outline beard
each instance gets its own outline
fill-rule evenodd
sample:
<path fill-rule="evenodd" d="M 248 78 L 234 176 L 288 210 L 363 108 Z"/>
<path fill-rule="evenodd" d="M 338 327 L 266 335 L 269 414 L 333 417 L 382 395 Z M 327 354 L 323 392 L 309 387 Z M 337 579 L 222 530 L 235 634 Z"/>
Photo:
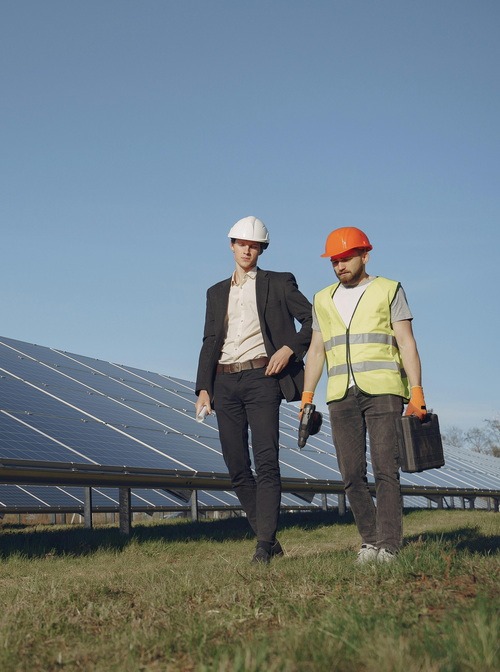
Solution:
<path fill-rule="evenodd" d="M 365 277 L 364 267 L 362 267 L 356 271 L 345 271 L 340 274 L 336 272 L 335 273 L 338 279 L 343 286 L 348 287 L 353 287 L 358 285 L 361 280 Z"/>

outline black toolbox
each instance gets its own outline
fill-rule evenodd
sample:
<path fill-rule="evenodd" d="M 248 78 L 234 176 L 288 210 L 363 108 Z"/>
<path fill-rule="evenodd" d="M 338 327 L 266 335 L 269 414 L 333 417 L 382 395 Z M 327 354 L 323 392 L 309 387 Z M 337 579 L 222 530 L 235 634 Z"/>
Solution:
<path fill-rule="evenodd" d="M 400 465 L 403 472 L 412 473 L 440 467 L 445 464 L 441 437 L 437 415 L 433 413 L 427 413 L 423 422 L 415 416 L 402 416 L 403 442 L 402 453 L 400 457 Z"/>

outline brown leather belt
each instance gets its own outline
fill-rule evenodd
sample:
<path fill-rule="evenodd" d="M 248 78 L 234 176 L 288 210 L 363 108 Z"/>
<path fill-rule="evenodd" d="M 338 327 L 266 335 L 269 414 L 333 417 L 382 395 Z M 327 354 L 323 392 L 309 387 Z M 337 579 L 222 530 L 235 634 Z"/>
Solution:
<path fill-rule="evenodd" d="M 245 370 L 255 369 L 262 368 L 268 365 L 269 361 L 269 357 L 263 357 L 241 362 L 237 362 L 229 364 L 218 364 L 216 370 L 218 374 L 223 373 L 225 374 L 230 373 L 238 373 Z"/>

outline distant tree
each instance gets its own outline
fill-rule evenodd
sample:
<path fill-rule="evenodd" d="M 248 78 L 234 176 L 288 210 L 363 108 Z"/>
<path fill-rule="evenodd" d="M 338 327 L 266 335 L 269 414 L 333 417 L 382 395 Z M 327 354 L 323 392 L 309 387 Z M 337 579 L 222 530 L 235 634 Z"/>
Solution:
<path fill-rule="evenodd" d="M 493 418 L 484 420 L 485 427 L 474 427 L 466 431 L 454 426 L 445 429 L 442 433 L 442 439 L 444 444 L 452 447 L 465 447 L 479 453 L 492 455 L 496 457 L 500 457 L 500 418 Z"/>
<path fill-rule="evenodd" d="M 466 432 L 464 436 L 467 447 L 478 453 L 488 453 L 490 441 L 487 430 L 478 427 L 474 427 Z"/>
<path fill-rule="evenodd" d="M 456 447 L 460 448 L 465 446 L 465 431 L 455 426 L 452 426 L 447 428 L 441 432 L 442 436 L 442 442 L 451 447 Z"/>
<path fill-rule="evenodd" d="M 490 452 L 496 457 L 500 457 L 500 417 L 498 417 L 493 419 L 485 420 L 488 429 L 490 445 Z"/>

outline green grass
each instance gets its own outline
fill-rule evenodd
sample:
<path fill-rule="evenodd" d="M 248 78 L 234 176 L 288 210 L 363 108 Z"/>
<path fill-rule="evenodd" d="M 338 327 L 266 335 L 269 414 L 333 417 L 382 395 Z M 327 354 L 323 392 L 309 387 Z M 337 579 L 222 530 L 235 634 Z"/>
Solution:
<path fill-rule="evenodd" d="M 196 523 L 178 522 L 134 526 L 131 540 L 123 539 L 116 528 L 4 528 L 0 536 L 0 670 L 44 670 L 251 672 L 365 671 L 370 672 L 499 671 L 499 623 L 500 515 L 488 511 L 429 511 L 405 512 L 405 546 L 395 563 L 381 566 L 356 566 L 354 561 L 359 539 L 351 518 L 338 519 L 333 513 L 283 515 L 279 536 L 287 556 L 273 561 L 269 567 L 249 564 L 254 546 L 244 519 Z"/>

